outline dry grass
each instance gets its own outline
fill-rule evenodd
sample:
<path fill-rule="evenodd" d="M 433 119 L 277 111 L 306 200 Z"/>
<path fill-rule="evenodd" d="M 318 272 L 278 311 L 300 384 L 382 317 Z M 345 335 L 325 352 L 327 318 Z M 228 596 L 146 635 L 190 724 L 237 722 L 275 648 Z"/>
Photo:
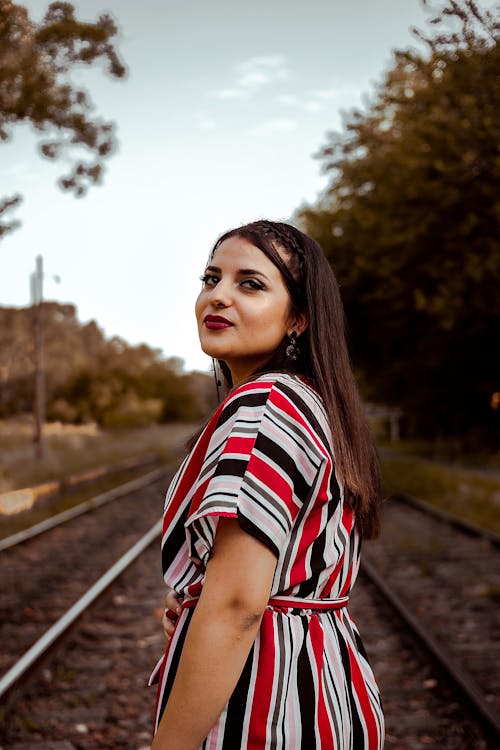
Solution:
<path fill-rule="evenodd" d="M 490 474 L 459 467 L 453 467 L 406 454 L 397 455 L 394 451 L 387 453 L 382 452 L 382 461 L 384 488 L 386 494 L 406 493 L 423 499 L 446 511 L 480 526 L 500 533 L 500 476 L 496 471 Z"/>
<path fill-rule="evenodd" d="M 162 461 L 169 461 L 181 451 L 186 440 L 194 431 L 195 425 L 178 423 L 122 430 L 103 430 L 94 425 L 62 425 L 58 423 L 47 425 L 45 429 L 44 454 L 42 459 L 34 458 L 33 429 L 30 418 L 0 421 L 0 492 L 34 485 L 52 479 L 60 479 L 83 470 L 116 463 L 126 458 L 156 453 Z"/>

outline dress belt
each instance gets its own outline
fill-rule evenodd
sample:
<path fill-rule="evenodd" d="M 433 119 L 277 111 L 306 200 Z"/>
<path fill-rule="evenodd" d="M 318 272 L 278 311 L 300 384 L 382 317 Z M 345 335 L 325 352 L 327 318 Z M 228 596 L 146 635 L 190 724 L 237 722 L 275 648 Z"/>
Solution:
<path fill-rule="evenodd" d="M 349 600 L 348 596 L 335 599 L 314 599 L 302 597 L 277 595 L 269 599 L 267 606 L 274 609 L 288 608 L 315 611 L 320 611 L 337 610 L 346 606 Z M 198 601 L 199 597 L 186 599 L 182 603 L 182 608 L 191 608 L 195 607 Z"/>
<path fill-rule="evenodd" d="M 270 598 L 267 606 L 274 608 L 289 608 L 318 611 L 336 610 L 347 606 L 349 600 L 348 596 L 335 599 L 313 599 L 304 597 L 288 596 L 282 596 L 278 595 Z"/>

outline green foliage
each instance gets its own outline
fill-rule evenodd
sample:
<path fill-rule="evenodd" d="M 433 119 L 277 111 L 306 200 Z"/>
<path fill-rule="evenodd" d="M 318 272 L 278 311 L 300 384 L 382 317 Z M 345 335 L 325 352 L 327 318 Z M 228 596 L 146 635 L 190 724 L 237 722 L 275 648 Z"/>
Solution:
<path fill-rule="evenodd" d="M 331 133 L 318 155 L 331 180 L 327 191 L 317 205 L 301 208 L 297 218 L 322 244 L 338 276 L 345 302 L 354 362 L 360 369 L 370 398 L 403 405 L 412 432 L 433 436 L 467 433 L 477 440 L 491 440 L 499 428 L 500 414 L 490 408 L 491 393 L 500 390 L 500 292 L 500 206 L 498 195 L 500 164 L 500 122 L 497 115 L 500 102 L 499 24 L 491 13 L 481 10 L 470 0 L 442 0 L 440 12 L 430 21 L 438 32 L 429 37 L 417 31 L 425 51 L 405 50 L 395 52 L 394 62 L 365 112 L 354 111 L 346 118 L 342 133 Z"/>
<path fill-rule="evenodd" d="M 93 421 L 108 427 L 143 426 L 154 422 L 193 421 L 204 415 L 212 407 L 213 383 L 210 377 L 201 373 L 184 374 L 179 358 L 164 358 L 160 351 L 144 344 L 131 346 L 117 336 L 107 341 L 95 321 L 82 325 L 77 321 L 75 306 L 44 302 L 42 308 L 44 339 L 44 367 L 46 375 L 47 415 L 49 420 L 79 423 Z M 0 418 L 31 411 L 33 396 L 33 314 L 31 309 L 0 308 Z"/>
<path fill-rule="evenodd" d="M 97 62 L 105 61 L 109 75 L 115 78 L 123 78 L 126 71 L 112 43 L 118 29 L 110 15 L 101 15 L 95 23 L 82 22 L 75 18 L 73 5 L 66 2 L 52 2 L 40 24 L 29 19 L 27 8 L 9 0 L 0 0 L 0 140 L 8 141 L 13 127 L 23 122 L 31 124 L 35 130 L 45 136 L 40 145 L 40 152 L 49 159 L 68 158 L 67 153 L 84 151 L 92 157 L 87 161 L 77 158 L 69 173 L 59 179 L 60 187 L 82 196 L 90 185 L 101 181 L 104 160 L 111 155 L 115 147 L 114 124 L 90 116 L 93 106 L 87 93 L 71 84 L 70 74 L 78 65 L 92 65 Z M 15 228 L 19 222 L 2 223 L 2 215 L 19 202 L 19 196 L 0 201 L 0 237 Z"/>

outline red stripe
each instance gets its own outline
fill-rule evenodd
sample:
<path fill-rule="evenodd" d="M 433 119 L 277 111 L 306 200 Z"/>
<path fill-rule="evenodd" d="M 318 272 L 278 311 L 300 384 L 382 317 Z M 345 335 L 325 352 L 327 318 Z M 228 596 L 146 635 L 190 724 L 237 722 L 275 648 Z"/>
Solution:
<path fill-rule="evenodd" d="M 291 586 L 297 585 L 308 578 L 306 563 L 313 544 L 319 533 L 321 528 L 321 507 L 316 506 L 313 510 L 306 518 L 302 529 L 296 557 L 290 577 L 290 582 Z"/>
<path fill-rule="evenodd" d="M 256 440 L 256 434 L 252 436 L 243 436 L 235 434 L 229 436 L 224 447 L 222 455 L 229 453 L 233 453 L 240 454 L 242 457 L 250 455 Z"/>
<path fill-rule="evenodd" d="M 310 425 L 306 420 L 302 412 L 299 411 L 293 402 L 288 399 L 284 394 L 273 388 L 270 394 L 269 399 L 286 414 L 290 416 L 303 427 L 305 432 L 307 433 L 311 440 L 322 453 L 326 455 L 325 450 L 325 446 L 313 432 Z"/>
<path fill-rule="evenodd" d="M 170 526 L 181 505 L 192 486 L 193 482 L 193 477 L 197 474 L 204 459 L 218 419 L 223 406 L 222 403 L 215 412 L 200 438 L 197 445 L 184 468 L 183 476 L 165 511 L 163 522 L 163 533 L 165 533 Z M 193 470 L 193 466 L 197 467 L 195 474 Z"/>
<path fill-rule="evenodd" d="M 291 502 L 292 496 L 292 489 L 290 485 L 286 480 L 284 475 L 271 466 L 267 460 L 260 457 L 254 453 L 250 458 L 247 471 L 249 475 L 254 476 L 257 480 L 262 481 L 265 486 L 279 497 L 280 502 L 284 503 L 294 519 L 297 514 L 298 510 L 295 504 Z"/>
<path fill-rule="evenodd" d="M 309 627 L 309 634 L 314 654 L 318 686 L 317 705 L 317 724 L 319 735 L 321 739 L 321 750 L 334 750 L 334 741 L 330 719 L 327 712 L 324 694 L 323 683 L 324 634 L 324 632 L 318 617 L 311 617 Z"/>
<path fill-rule="evenodd" d="M 309 600 L 304 598 L 290 597 L 273 597 L 268 601 L 268 606 L 275 608 L 291 608 L 323 611 L 336 610 L 348 606 L 348 598 L 347 596 L 343 602 L 341 599 L 327 601 Z"/>
<path fill-rule="evenodd" d="M 359 665 L 358 661 L 349 644 L 348 645 L 348 650 L 351 669 L 353 689 L 359 701 L 361 713 L 361 719 L 365 722 L 366 726 L 368 742 L 367 748 L 375 750 L 379 749 L 379 738 L 378 725 L 373 713 L 373 709 L 367 689 L 365 679 Z"/>
<path fill-rule="evenodd" d="M 339 598 L 338 600 L 320 601 L 297 597 L 285 597 L 277 596 L 269 598 L 268 606 L 277 609 L 285 609 L 289 608 L 298 609 L 324 611 L 340 609 L 348 605 L 348 597 Z M 194 608 L 198 602 L 202 589 L 202 583 L 192 584 L 198 587 L 199 593 L 193 591 L 189 591 L 190 599 L 187 599 L 182 602 L 182 608 Z"/>
<path fill-rule="evenodd" d="M 252 705 L 249 727 L 248 742 L 247 746 L 248 750 L 262 750 L 266 745 L 266 725 L 270 710 L 275 672 L 275 645 L 274 618 L 270 611 L 266 609 L 260 626 L 259 637 L 260 648 L 256 681 L 253 691 L 254 699 Z"/>

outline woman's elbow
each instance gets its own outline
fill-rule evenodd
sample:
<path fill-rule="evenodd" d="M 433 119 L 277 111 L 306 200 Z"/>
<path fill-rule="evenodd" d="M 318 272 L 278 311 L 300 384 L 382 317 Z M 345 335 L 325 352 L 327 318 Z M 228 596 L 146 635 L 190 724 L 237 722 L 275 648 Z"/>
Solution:
<path fill-rule="evenodd" d="M 223 608 L 241 631 L 245 632 L 257 629 L 259 626 L 267 604 L 267 600 L 263 600 L 255 597 L 245 597 L 245 595 L 238 594 L 232 597 L 228 597 Z"/>

